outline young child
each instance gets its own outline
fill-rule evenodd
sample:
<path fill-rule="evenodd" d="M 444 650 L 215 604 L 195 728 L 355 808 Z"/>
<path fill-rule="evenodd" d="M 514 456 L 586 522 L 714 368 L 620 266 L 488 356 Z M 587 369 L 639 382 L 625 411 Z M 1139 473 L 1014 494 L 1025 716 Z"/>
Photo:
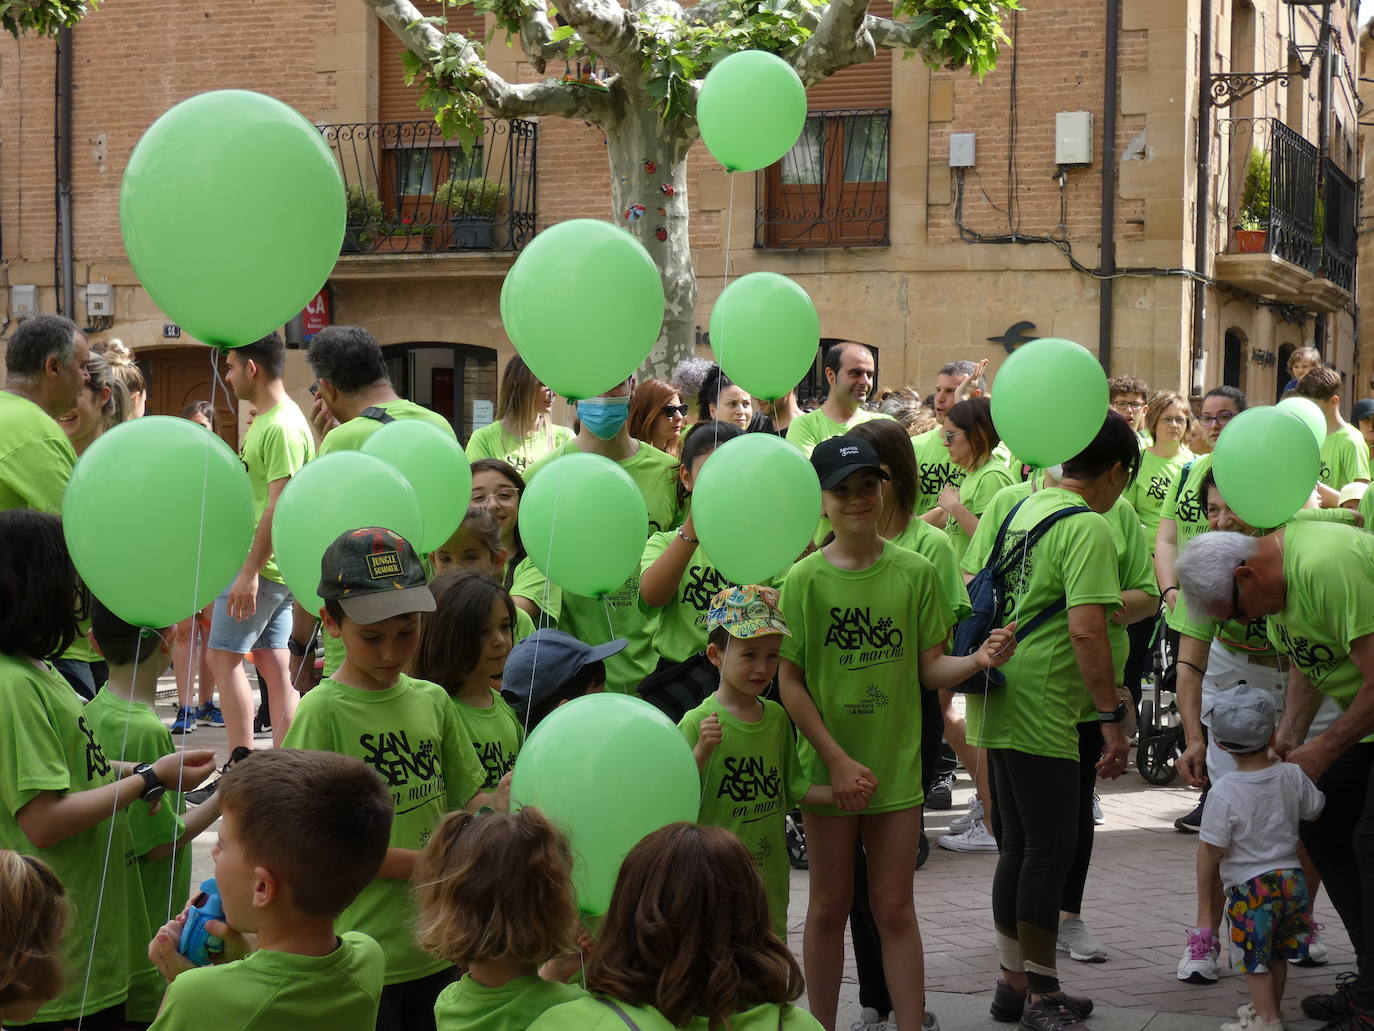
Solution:
<path fill-rule="evenodd" d="M 587 995 L 583 990 L 561 982 L 541 980 L 538 967 L 553 957 L 575 951 L 576 910 L 571 880 L 572 855 L 566 840 L 537 808 L 527 807 L 513 814 L 451 814 L 445 817 L 417 861 L 415 879 L 420 918 L 415 941 L 426 950 L 468 970 L 462 978 L 442 991 L 434 1008 L 437 1031 L 523 1031 L 546 1009 Z"/>
<path fill-rule="evenodd" d="M 877 529 L 887 475 L 871 442 L 844 435 L 819 442 L 810 456 L 822 489 L 822 508 L 834 531 L 834 540 L 791 567 L 784 584 L 780 606 L 792 636 L 784 638 L 779 678 L 783 703 L 803 737 L 798 750 L 806 782 L 832 786 L 837 805 L 805 809 L 810 881 L 805 950 L 809 1008 L 828 1031 L 834 1030 L 842 968 L 843 936 L 852 902 L 855 847 L 861 831 L 868 860 L 870 891 L 898 1031 L 939 1027 L 924 1006 L 922 946 L 911 891 L 919 837 L 922 801 L 920 691 L 951 687 L 984 669 L 1003 664 L 1015 650 L 1014 627 L 995 630 L 976 654 L 960 657 L 946 656 L 944 646 L 953 617 L 934 566 L 926 558 L 881 537 Z"/>
<path fill-rule="evenodd" d="M 530 1026 L 530 1031 L 607 1031 L 730 1028 L 743 1031 L 818 1031 L 820 1025 L 809 1013 L 793 1005 L 803 992 L 801 973 L 788 947 L 772 932 L 764 888 L 747 849 L 736 836 L 719 827 L 675 823 L 649 834 L 631 850 L 622 864 L 607 914 L 586 966 L 586 985 L 593 995 L 549 1009 Z"/>
<path fill-rule="evenodd" d="M 61 948 L 71 914 L 62 884 L 44 861 L 9 850 L 0 850 L 0 1026 L 7 1022 L 26 1023 L 32 1019 L 42 1004 L 60 992 L 65 981 Z"/>
<path fill-rule="evenodd" d="M 606 679 L 605 659 L 627 647 L 625 639 L 615 639 L 592 647 L 561 630 L 541 628 L 515 645 L 506 661 L 501 684 L 501 696 L 511 705 L 519 723 L 526 735 L 556 708 L 573 699 L 604 690 Z"/>
<path fill-rule="evenodd" d="M 1291 353 L 1287 365 L 1290 376 L 1290 380 L 1284 385 L 1283 392 L 1287 393 L 1296 390 L 1298 384 L 1306 374 L 1319 366 L 1322 360 L 1320 352 L 1314 347 L 1304 346 L 1296 349 Z"/>
<path fill-rule="evenodd" d="M 507 564 L 508 552 L 502 543 L 500 524 L 489 507 L 475 505 L 470 507 L 462 523 L 448 541 L 429 555 L 429 559 L 436 575 L 466 571 L 478 573 L 502 583 Z M 516 606 L 514 620 L 514 640 L 519 641 L 535 631 L 533 619 L 524 609 Z"/>
<path fill-rule="evenodd" d="M 421 612 L 433 612 L 435 603 L 419 559 L 408 542 L 386 529 L 371 527 L 342 533 L 324 553 L 319 593 L 326 606 L 320 613 L 326 632 L 344 642 L 344 657 L 340 668 L 303 698 L 284 746 L 338 752 L 361 759 L 383 777 L 391 791 L 396 813 L 390 836 L 391 850 L 378 875 L 339 916 L 340 929 L 365 931 L 379 942 L 386 957 L 386 982 L 376 1023 L 379 1031 L 433 1028 L 433 1000 L 456 975 L 451 966 L 414 948 L 410 935 L 413 912 L 409 881 L 417 854 L 446 812 L 474 803 L 485 778 L 450 697 L 437 685 L 404 674 L 418 648 Z"/>
<path fill-rule="evenodd" d="M 1288 957 L 1301 957 L 1300 945 L 1311 932 L 1309 894 L 1298 856 L 1298 821 L 1316 819 L 1324 807 L 1324 796 L 1298 765 L 1276 761 L 1269 754 L 1277 718 L 1271 694 L 1243 682 L 1219 694 L 1210 705 L 1210 738 L 1234 758 L 1237 770 L 1215 781 L 1210 788 L 1200 827 L 1207 877 L 1219 877 L 1226 888 L 1235 969 L 1245 974 L 1251 1002 L 1239 1008 L 1237 1022 L 1222 1024 L 1223 1031 L 1279 1031 Z"/>
<path fill-rule="evenodd" d="M 763 880 L 774 932 L 782 939 L 786 939 L 790 865 L 786 848 L 785 814 L 797 804 L 835 806 L 834 791 L 828 786 L 807 786 L 797 762 L 795 734 L 786 713 L 778 703 L 759 697 L 776 676 L 782 639 L 792 635 L 777 607 L 779 592 L 767 587 L 749 585 L 729 588 L 714 595 L 709 603 L 707 659 L 719 669 L 719 689 L 684 717 L 679 725 L 693 748 L 703 780 L 699 825 L 719 826 L 732 832 L 746 845 Z M 874 785 L 866 780 L 865 796 L 871 796 Z"/>
<path fill-rule="evenodd" d="M 466 739 L 470 741 L 485 773 L 481 789 L 492 792 L 512 769 L 525 734 L 513 710 L 498 692 L 504 667 L 512 646 L 512 628 L 517 611 L 509 594 L 495 581 L 471 571 L 440 574 L 430 585 L 436 601 L 435 611 L 425 620 L 413 671 L 420 679 L 439 684 L 453 699 Z"/>
<path fill-rule="evenodd" d="M 131 893 L 128 917 L 131 936 L 139 947 L 130 957 L 129 995 L 125 1016 L 131 1021 L 149 1023 L 156 1017 L 166 984 L 151 964 L 143 962 L 143 943 L 190 897 L 190 842 L 220 816 L 217 794 L 186 814 L 181 795 L 165 795 L 156 811 L 143 804 L 128 809 L 128 824 L 137 866 L 138 893 Z M 126 623 L 93 599 L 91 621 L 93 643 L 109 667 L 109 680 L 83 710 L 98 740 L 105 744 L 110 759 L 136 758 L 145 761 L 175 754 L 171 735 L 153 710 L 158 679 L 171 663 L 173 627 L 152 631 Z"/>
<path fill-rule="evenodd" d="M 142 893 L 125 862 L 131 848 L 125 809 L 147 806 L 165 791 L 194 787 L 213 772 L 214 753 L 205 749 L 164 756 L 151 765 L 117 764 L 107 756 L 74 691 L 49 662 L 64 652 L 76 635 L 74 608 L 77 581 L 58 517 L 27 510 L 0 511 L 0 714 L 0 847 L 44 860 L 64 885 L 73 912 L 72 932 L 64 940 L 62 960 L 70 978 L 62 991 L 36 1011 L 35 1020 L 94 1028 L 122 1025 L 128 988 L 129 895 Z"/>
<path fill-rule="evenodd" d="M 170 983 L 162 1009 L 153 1026 L 158 1031 L 199 1031 L 206 1028 L 252 1028 L 257 1031 L 371 1031 L 376 1020 L 384 975 L 383 948 L 368 935 L 352 931 L 336 937 L 335 920 L 373 879 L 387 854 L 394 803 L 379 776 L 356 758 L 283 748 L 257 752 L 228 770 L 217 793 L 224 813 L 213 853 L 215 880 L 227 919 L 208 922 L 206 930 L 225 941 L 226 962 L 197 969 L 176 950 L 187 917 L 184 913 L 160 929 L 147 948 L 150 957 Z M 257 936 L 251 952 L 244 935 Z"/>

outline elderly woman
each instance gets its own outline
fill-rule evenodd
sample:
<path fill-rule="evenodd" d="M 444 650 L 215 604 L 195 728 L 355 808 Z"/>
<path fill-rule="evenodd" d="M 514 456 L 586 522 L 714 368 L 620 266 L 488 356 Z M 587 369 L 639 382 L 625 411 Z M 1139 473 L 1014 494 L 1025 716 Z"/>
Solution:
<path fill-rule="evenodd" d="M 1285 711 L 1274 744 L 1281 757 L 1302 767 L 1326 795 L 1327 806 L 1317 821 L 1302 824 L 1301 837 L 1356 948 L 1358 977 L 1344 980 L 1332 994 L 1305 996 L 1301 1005 L 1307 1017 L 1334 1024 L 1374 1008 L 1374 896 L 1374 743 L 1361 740 L 1374 732 L 1374 536 L 1338 523 L 1296 520 L 1260 538 L 1234 532 L 1203 533 L 1184 548 L 1177 565 L 1180 586 L 1193 617 L 1235 622 L 1268 616 L 1267 637 L 1291 662 Z M 1335 699 L 1343 712 L 1326 730 L 1304 741 L 1323 695 Z"/>
<path fill-rule="evenodd" d="M 1025 1031 L 1082 1031 L 1092 1001 L 1064 994 L 1058 980 L 1056 946 L 1062 892 L 1079 845 L 1079 722 L 1096 712 L 1106 744 L 1097 766 L 1100 776 L 1115 778 L 1125 771 L 1128 746 L 1122 723 L 1127 708 L 1119 703 L 1107 620 L 1122 605 L 1117 549 L 1105 518 L 1135 474 L 1141 455 L 1138 440 L 1126 419 L 1109 411 L 1100 432 L 1082 452 L 1063 464 L 1058 486 L 1035 492 L 1006 518 L 1007 537 L 997 558 L 1014 558 L 1006 579 L 1012 616 L 1022 628 L 1043 612 L 1059 610 L 1023 639 L 1003 670 L 1006 683 L 968 698 L 969 741 L 987 750 L 1000 855 L 992 887 L 992 907 L 1002 974 L 991 1004 L 995 1019 L 1020 1022 Z M 1036 543 L 1027 545 L 1028 532 L 1067 509 L 1079 509 L 1050 523 Z"/>

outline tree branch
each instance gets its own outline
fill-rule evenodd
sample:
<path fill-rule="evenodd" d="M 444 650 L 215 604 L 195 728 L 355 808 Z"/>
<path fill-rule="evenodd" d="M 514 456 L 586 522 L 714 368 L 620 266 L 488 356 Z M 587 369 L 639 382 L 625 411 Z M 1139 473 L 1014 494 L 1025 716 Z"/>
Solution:
<path fill-rule="evenodd" d="M 542 74 L 545 70 L 547 60 L 567 50 L 568 40 L 553 41 L 555 27 L 548 17 L 546 0 L 528 0 L 528 5 L 521 19 L 519 36 L 523 52 L 533 67 Z"/>
<path fill-rule="evenodd" d="M 917 51 L 929 62 L 937 66 L 946 64 L 946 58 L 930 47 L 928 30 L 917 30 L 909 23 L 868 15 L 865 20 L 865 26 L 876 45 L 885 48 Z"/>
<path fill-rule="evenodd" d="M 643 56 L 639 46 L 636 16 L 613 0 L 568 0 L 560 9 L 583 43 L 628 83 L 638 83 L 641 76 Z"/>
<path fill-rule="evenodd" d="M 867 28 L 867 9 L 869 0 L 832 0 L 822 11 L 814 33 L 787 59 L 805 85 L 809 86 L 846 67 L 873 59 L 876 53 L 875 43 Z"/>

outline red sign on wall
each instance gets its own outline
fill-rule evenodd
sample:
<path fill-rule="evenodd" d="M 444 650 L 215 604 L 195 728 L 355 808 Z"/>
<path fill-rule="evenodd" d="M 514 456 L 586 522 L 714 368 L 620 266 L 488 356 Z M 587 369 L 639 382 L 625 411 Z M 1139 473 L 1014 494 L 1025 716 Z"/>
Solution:
<path fill-rule="evenodd" d="M 308 342 L 314 335 L 331 324 L 331 307 L 328 289 L 326 286 L 307 304 L 302 313 L 304 340 Z"/>

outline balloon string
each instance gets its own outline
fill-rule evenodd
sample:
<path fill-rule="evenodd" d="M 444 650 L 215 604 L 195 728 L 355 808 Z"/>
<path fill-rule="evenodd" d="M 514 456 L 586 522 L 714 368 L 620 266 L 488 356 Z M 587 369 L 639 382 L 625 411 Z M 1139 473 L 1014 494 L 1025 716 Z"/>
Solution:
<path fill-rule="evenodd" d="M 566 455 L 555 457 L 550 464 L 550 468 L 557 468 L 559 477 L 554 493 L 553 509 L 551 513 L 548 546 L 546 553 L 549 557 L 549 564 L 552 568 L 552 556 L 557 518 L 557 508 L 562 494 L 563 474 L 560 462 Z M 536 680 L 539 649 L 541 642 L 540 636 L 536 632 L 534 650 L 531 662 L 530 680 L 526 696 L 526 706 L 524 724 L 524 736 L 528 738 L 530 727 L 530 721 L 534 705 L 534 687 Z M 545 570 L 545 604 L 549 602 L 551 587 L 551 576 Z"/>

